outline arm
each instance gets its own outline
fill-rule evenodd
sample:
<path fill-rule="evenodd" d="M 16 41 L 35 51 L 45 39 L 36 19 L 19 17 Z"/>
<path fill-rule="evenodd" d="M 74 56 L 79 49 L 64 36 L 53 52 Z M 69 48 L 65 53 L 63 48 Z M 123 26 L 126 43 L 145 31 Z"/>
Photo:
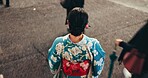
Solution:
<path fill-rule="evenodd" d="M 121 47 L 126 51 L 130 51 L 133 47 L 129 44 L 125 42 L 121 39 L 116 39 L 115 44 L 116 46 L 120 46 Z"/>
<path fill-rule="evenodd" d="M 120 39 L 116 39 L 115 44 L 115 45 L 119 46 L 123 48 L 122 53 L 121 51 L 120 55 L 118 59 L 120 65 L 126 52 L 131 50 L 133 47 L 127 43 Z"/>
<path fill-rule="evenodd" d="M 119 46 L 121 47 L 126 51 L 130 51 L 133 47 L 127 43 L 123 41 L 121 42 L 120 42 Z"/>
<path fill-rule="evenodd" d="M 50 69 L 53 74 L 56 72 L 57 72 L 57 71 L 59 67 L 61 62 L 61 58 L 62 46 L 63 46 L 62 43 L 59 42 L 58 39 L 55 39 L 55 40 L 52 45 L 50 49 L 48 51 L 48 60 Z"/>
<path fill-rule="evenodd" d="M 92 53 L 94 58 L 93 59 L 93 64 L 92 65 L 93 69 L 92 70 L 94 78 L 96 78 L 100 75 L 102 71 L 104 66 L 105 54 L 106 54 L 104 50 L 102 48 L 98 40 L 95 40 L 94 47 L 94 49 Z"/>
<path fill-rule="evenodd" d="M 119 46 L 123 48 L 122 53 L 121 51 L 120 55 L 118 59 L 120 65 L 126 52 L 131 50 L 132 48 L 130 45 L 122 41 L 123 42 L 120 42 Z"/>

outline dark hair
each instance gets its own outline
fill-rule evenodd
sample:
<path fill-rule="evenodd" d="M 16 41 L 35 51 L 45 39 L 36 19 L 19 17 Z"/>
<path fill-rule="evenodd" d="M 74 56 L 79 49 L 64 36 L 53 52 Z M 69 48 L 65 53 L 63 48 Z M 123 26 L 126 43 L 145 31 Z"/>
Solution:
<path fill-rule="evenodd" d="M 82 35 L 80 34 L 84 33 L 85 26 L 87 25 L 88 21 L 88 15 L 84 10 L 83 8 L 77 7 L 73 9 L 72 9 L 68 15 L 68 18 L 67 18 L 69 22 L 69 31 L 72 35 L 77 36 Z"/>
<path fill-rule="evenodd" d="M 128 43 L 132 45 L 140 51 L 148 54 L 148 20 L 147 23 L 140 29 L 139 30 Z"/>

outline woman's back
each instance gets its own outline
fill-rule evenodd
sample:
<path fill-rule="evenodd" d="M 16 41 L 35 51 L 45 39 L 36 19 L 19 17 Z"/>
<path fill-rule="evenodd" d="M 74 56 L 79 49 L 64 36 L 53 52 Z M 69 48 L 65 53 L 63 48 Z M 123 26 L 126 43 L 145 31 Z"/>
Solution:
<path fill-rule="evenodd" d="M 83 38 L 80 42 L 76 43 L 74 43 L 70 40 L 69 35 L 69 34 L 65 36 L 64 37 L 60 37 L 56 38 L 56 39 L 53 44 L 53 48 L 52 46 L 49 50 L 49 54 L 48 57 L 49 63 L 51 67 L 51 71 L 57 70 L 58 69 L 57 65 L 59 66 L 61 62 L 59 61 L 62 60 L 63 65 L 62 63 L 63 71 L 67 74 L 69 74 L 68 78 L 78 78 L 81 76 L 73 76 L 69 75 L 72 73 L 70 73 L 72 69 L 73 68 L 74 68 L 74 65 L 69 63 L 76 63 L 74 64 L 80 63 L 79 68 L 85 70 L 86 70 L 86 72 L 84 71 L 80 71 L 82 72 L 76 75 L 82 75 L 86 73 L 88 73 L 90 65 L 90 64 L 92 65 L 94 69 L 91 70 L 94 72 L 93 75 L 96 76 L 96 75 L 101 73 L 104 63 L 105 53 L 100 44 L 98 40 L 93 38 L 91 38 L 83 34 Z M 92 61 L 90 58 L 91 58 L 89 54 L 90 53 L 94 56 Z M 69 67 L 72 66 L 73 66 L 73 67 Z M 52 62 L 53 61 L 55 62 Z M 71 70 L 68 70 L 69 69 Z M 66 71 L 68 72 L 65 72 Z"/>

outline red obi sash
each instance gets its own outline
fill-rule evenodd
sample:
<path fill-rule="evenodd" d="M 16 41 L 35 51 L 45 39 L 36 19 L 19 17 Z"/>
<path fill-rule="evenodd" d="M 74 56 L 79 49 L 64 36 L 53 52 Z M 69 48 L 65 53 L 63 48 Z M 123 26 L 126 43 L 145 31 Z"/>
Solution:
<path fill-rule="evenodd" d="M 62 59 L 62 67 L 63 71 L 66 75 L 73 76 L 80 76 L 87 75 L 89 71 L 90 65 L 90 60 L 85 60 L 82 62 L 74 63 L 69 61 L 65 59 Z"/>

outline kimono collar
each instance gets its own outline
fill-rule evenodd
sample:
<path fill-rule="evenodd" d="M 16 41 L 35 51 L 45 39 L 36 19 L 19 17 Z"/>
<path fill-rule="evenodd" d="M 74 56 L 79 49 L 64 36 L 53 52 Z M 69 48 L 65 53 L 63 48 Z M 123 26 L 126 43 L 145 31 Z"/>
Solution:
<path fill-rule="evenodd" d="M 73 44 L 80 45 L 86 44 L 86 38 L 85 40 L 86 36 L 84 33 L 83 36 L 82 40 L 76 43 L 74 43 L 70 40 L 69 35 L 71 34 L 68 34 L 64 37 L 68 39 L 66 40 Z"/>

